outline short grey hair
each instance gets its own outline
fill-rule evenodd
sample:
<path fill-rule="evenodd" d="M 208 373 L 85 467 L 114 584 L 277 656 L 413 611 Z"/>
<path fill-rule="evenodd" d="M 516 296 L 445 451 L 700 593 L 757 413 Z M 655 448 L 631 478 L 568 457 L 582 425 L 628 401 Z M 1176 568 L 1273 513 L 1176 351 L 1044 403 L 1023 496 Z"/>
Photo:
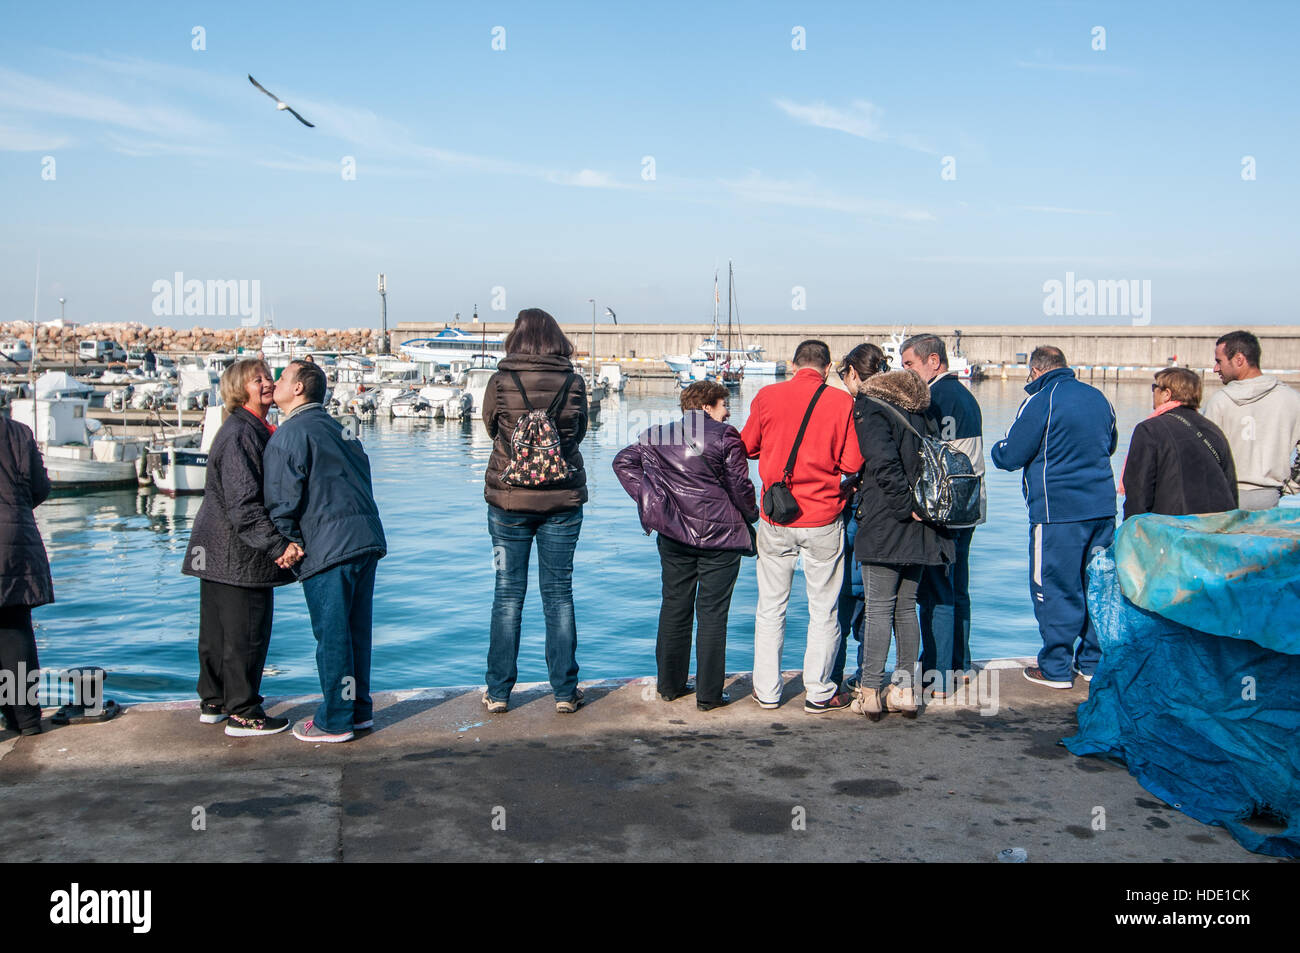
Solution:
<path fill-rule="evenodd" d="M 1032 352 L 1030 359 L 1030 369 L 1041 372 L 1045 372 L 1054 369 L 1068 367 L 1066 359 L 1062 350 L 1054 346 L 1048 345 L 1041 345 Z"/>
<path fill-rule="evenodd" d="M 948 358 L 945 345 L 942 339 L 936 335 L 928 333 L 924 333 L 911 336 L 904 341 L 898 350 L 901 358 L 902 353 L 910 349 L 922 363 L 926 361 L 931 354 L 938 354 L 941 366 L 947 366 Z"/>

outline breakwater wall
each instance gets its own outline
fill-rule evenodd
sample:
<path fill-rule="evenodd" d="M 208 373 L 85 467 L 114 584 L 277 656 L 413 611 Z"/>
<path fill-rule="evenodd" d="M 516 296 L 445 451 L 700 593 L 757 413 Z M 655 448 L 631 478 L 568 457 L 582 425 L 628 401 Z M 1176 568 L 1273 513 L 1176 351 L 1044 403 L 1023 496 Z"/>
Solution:
<path fill-rule="evenodd" d="M 1071 365 L 1152 367 L 1176 363 L 1196 368 L 1212 366 L 1216 337 L 1238 326 L 1100 326 L 992 325 L 961 327 L 962 351 L 973 364 L 1022 364 L 1030 352 L 1041 343 L 1061 347 Z M 712 329 L 711 324 L 610 324 L 607 320 L 597 326 L 595 348 L 598 359 L 638 359 L 661 360 L 664 354 L 689 354 Z M 837 357 L 863 341 L 887 342 L 897 326 L 788 324 L 784 325 L 746 325 L 743 342 L 765 347 L 767 359 L 790 361 L 797 343 L 811 337 L 825 341 Z M 1249 328 L 1261 338 L 1265 369 L 1300 370 L 1300 325 Z M 392 334 L 394 346 L 412 338 L 431 336 L 446 326 L 441 322 L 399 322 Z M 591 324 L 563 323 L 562 327 L 584 357 L 591 351 Z M 460 323 L 462 331 L 500 336 L 510 330 L 511 322 Z M 908 333 L 932 332 L 941 336 L 951 349 L 956 340 L 952 324 L 908 327 Z"/>

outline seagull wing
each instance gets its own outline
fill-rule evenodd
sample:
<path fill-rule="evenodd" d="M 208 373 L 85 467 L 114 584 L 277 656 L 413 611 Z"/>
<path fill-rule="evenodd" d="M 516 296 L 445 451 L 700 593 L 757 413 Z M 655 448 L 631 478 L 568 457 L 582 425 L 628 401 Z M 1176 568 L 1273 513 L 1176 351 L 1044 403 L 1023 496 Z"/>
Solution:
<path fill-rule="evenodd" d="M 251 84 L 278 103 L 280 102 L 279 98 L 272 93 L 255 80 L 250 74 L 248 78 Z"/>
<path fill-rule="evenodd" d="M 303 124 L 308 127 L 314 128 L 314 124 L 308 121 L 304 118 L 291 107 L 286 107 L 287 111 L 289 112 Z"/>

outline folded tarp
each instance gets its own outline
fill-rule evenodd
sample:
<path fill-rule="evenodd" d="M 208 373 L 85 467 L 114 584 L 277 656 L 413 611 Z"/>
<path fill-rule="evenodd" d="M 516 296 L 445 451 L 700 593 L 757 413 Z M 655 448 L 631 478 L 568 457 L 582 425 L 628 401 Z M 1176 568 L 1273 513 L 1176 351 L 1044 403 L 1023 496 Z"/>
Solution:
<path fill-rule="evenodd" d="M 1275 856 L 1300 857 L 1300 659 L 1296 625 L 1298 558 L 1294 544 L 1295 518 L 1282 511 L 1195 518 L 1139 517 L 1124 522 L 1113 548 L 1097 555 L 1089 565 L 1088 606 L 1103 653 L 1087 699 L 1078 711 L 1079 733 L 1063 742 L 1075 755 L 1101 755 L 1122 760 L 1145 789 L 1199 821 L 1224 827 L 1248 850 Z M 1162 608 L 1160 614 L 1131 602 L 1130 594 Z M 1190 570 L 1197 575 L 1182 586 L 1170 575 Z M 1261 830 L 1243 823 L 1250 817 L 1272 821 Z M 1165 609 L 1196 623 L 1195 628 L 1165 616 Z M 1264 529 L 1258 539 L 1242 533 L 1244 525 Z M 1240 613 L 1247 622 L 1233 625 L 1233 613 Z M 1255 578 L 1258 573 L 1273 581 L 1265 585 Z M 1140 583 L 1131 590 L 1125 576 Z"/>
<path fill-rule="evenodd" d="M 1134 605 L 1199 631 L 1235 638 L 1246 638 L 1274 651 L 1300 655 L 1300 509 L 1274 509 L 1256 512 L 1236 511 L 1206 516 L 1173 517 L 1151 514 L 1125 520 L 1115 537 L 1114 554 L 1122 592 Z"/>

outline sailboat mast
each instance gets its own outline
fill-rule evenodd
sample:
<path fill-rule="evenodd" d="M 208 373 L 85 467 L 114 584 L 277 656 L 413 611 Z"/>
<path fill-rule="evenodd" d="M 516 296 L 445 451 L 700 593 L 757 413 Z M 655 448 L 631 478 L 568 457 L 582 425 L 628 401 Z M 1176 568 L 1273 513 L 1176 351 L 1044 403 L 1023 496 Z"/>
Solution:
<path fill-rule="evenodd" d="M 729 259 L 729 281 L 728 304 L 727 354 L 727 367 L 730 371 L 732 360 L 732 296 L 733 274 L 732 262 Z"/>

